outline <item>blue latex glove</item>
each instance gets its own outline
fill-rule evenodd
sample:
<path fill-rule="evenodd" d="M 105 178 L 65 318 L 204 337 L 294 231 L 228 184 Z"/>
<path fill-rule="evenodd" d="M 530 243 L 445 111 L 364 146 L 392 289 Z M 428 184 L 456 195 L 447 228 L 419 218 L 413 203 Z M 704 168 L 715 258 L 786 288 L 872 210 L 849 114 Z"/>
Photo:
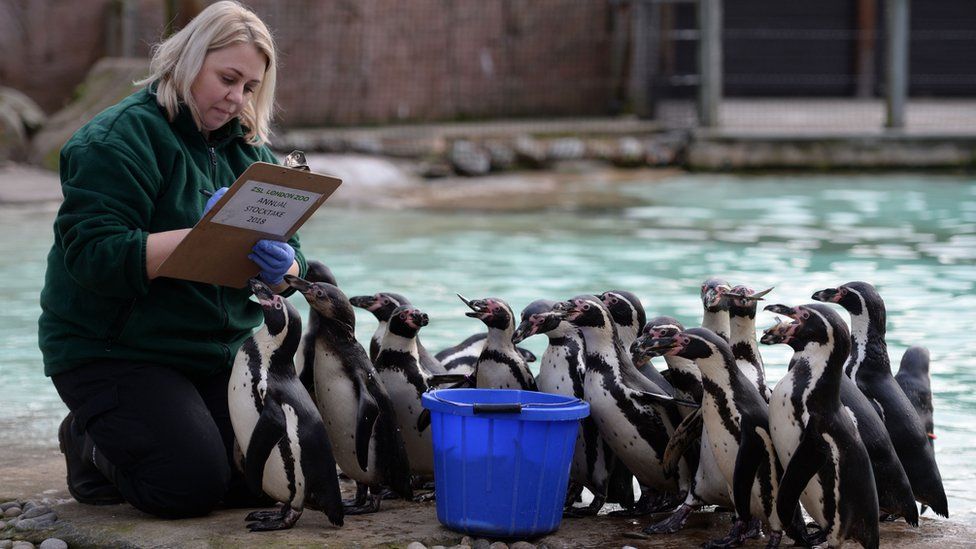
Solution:
<path fill-rule="evenodd" d="M 213 193 L 207 202 L 202 213 L 201 218 L 206 215 L 213 206 L 227 191 L 229 187 L 221 187 Z"/>
<path fill-rule="evenodd" d="M 252 253 L 247 257 L 258 265 L 261 270 L 258 277 L 265 283 L 273 286 L 282 282 L 284 276 L 292 266 L 295 258 L 295 251 L 288 243 L 262 239 L 257 242 L 252 248 Z"/>

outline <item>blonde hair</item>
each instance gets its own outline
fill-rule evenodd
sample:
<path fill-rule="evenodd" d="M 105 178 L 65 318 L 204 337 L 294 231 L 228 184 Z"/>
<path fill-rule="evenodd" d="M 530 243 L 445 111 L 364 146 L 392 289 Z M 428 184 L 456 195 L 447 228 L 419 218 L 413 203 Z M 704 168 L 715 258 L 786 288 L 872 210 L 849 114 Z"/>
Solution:
<path fill-rule="evenodd" d="M 181 30 L 154 47 L 150 64 L 150 76 L 134 83 L 143 86 L 157 81 L 157 101 L 167 112 L 170 122 L 176 118 L 182 101 L 189 107 L 197 126 L 201 127 L 200 114 L 191 94 L 191 87 L 203 65 L 205 57 L 209 52 L 240 43 L 253 44 L 267 59 L 264 76 L 261 83 L 240 114 L 241 123 L 246 129 L 245 137 L 248 143 L 255 145 L 267 143 L 274 106 L 276 75 L 276 48 L 270 32 L 264 23 L 252 12 L 235 1 L 224 0 L 213 4 L 202 11 Z"/>

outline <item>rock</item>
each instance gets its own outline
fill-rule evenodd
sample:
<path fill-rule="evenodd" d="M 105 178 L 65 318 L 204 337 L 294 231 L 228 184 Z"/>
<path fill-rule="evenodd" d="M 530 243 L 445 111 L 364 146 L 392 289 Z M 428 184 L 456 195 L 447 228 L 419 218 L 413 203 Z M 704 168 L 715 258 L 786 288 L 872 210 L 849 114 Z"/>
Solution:
<path fill-rule="evenodd" d="M 626 137 L 619 140 L 617 144 L 617 148 L 613 157 L 611 160 L 615 166 L 629 168 L 638 167 L 644 165 L 646 161 L 644 149 L 640 141 L 632 137 Z"/>
<path fill-rule="evenodd" d="M 462 175 L 473 176 L 479 176 L 487 174 L 491 167 L 491 160 L 489 154 L 483 149 L 471 142 L 466 140 L 456 140 L 452 145 L 448 157 L 451 164 L 456 172 Z"/>
<path fill-rule="evenodd" d="M 448 163 L 440 161 L 433 161 L 423 163 L 418 170 L 418 174 L 425 179 L 432 179 L 448 177 L 452 174 L 451 166 Z"/>
<path fill-rule="evenodd" d="M 498 141 L 487 141 L 484 146 L 490 156 L 491 171 L 502 171 L 512 169 L 516 163 L 516 153 L 510 146 Z"/>
<path fill-rule="evenodd" d="M 24 94 L 12 88 L 0 86 L 0 162 L 12 160 L 22 161 L 27 159 L 29 152 L 29 142 L 31 135 L 37 131 L 46 120 L 46 115 L 40 107 Z"/>
<path fill-rule="evenodd" d="M 4 510 L 3 517 L 14 517 L 18 516 L 22 513 L 22 509 L 18 506 L 13 506 Z"/>
<path fill-rule="evenodd" d="M 11 547 L 11 549 L 35 549 L 35 545 L 33 543 L 26 541 L 15 541 Z"/>
<path fill-rule="evenodd" d="M 549 145 L 548 152 L 548 159 L 559 161 L 568 160 L 578 160 L 584 158 L 586 151 L 586 147 L 583 141 L 577 138 L 565 138 L 552 141 Z"/>
<path fill-rule="evenodd" d="M 527 136 L 521 136 L 516 140 L 515 147 L 515 151 L 518 162 L 530 168 L 537 169 L 545 168 L 548 164 L 545 147 L 536 140 Z"/>
<path fill-rule="evenodd" d="M 472 549 L 490 549 L 491 543 L 486 539 L 477 538 L 479 539 L 475 539 L 472 545 Z"/>
<path fill-rule="evenodd" d="M 47 538 L 40 544 L 39 549 L 68 549 L 68 544 L 64 541 L 60 539 L 56 538 Z"/>
<path fill-rule="evenodd" d="M 422 543 L 415 541 L 414 542 L 410 542 L 406 547 L 406 549 L 427 549 L 427 547 Z"/>
<path fill-rule="evenodd" d="M 474 540 L 471 537 L 467 536 L 463 536 L 461 540 L 460 544 L 470 546 L 472 545 Z"/>
<path fill-rule="evenodd" d="M 534 544 L 524 541 L 517 541 L 510 545 L 510 549 L 536 549 L 536 546 Z"/>
<path fill-rule="evenodd" d="M 34 530 L 38 527 L 36 519 L 20 519 L 15 525 L 15 530 L 21 532 Z"/>
<path fill-rule="evenodd" d="M 148 59 L 136 58 L 102 58 L 95 64 L 75 91 L 75 100 L 66 107 L 51 116 L 31 141 L 30 156 L 32 163 L 41 165 L 50 170 L 58 171 L 59 153 L 61 148 L 74 132 L 98 113 L 136 91 L 132 82 L 145 76 L 148 72 Z"/>
<path fill-rule="evenodd" d="M 0 540 L 0 549 L 9 549 L 13 546 L 13 541 L 11 540 Z"/>
<path fill-rule="evenodd" d="M 17 501 L 10 501 L 0 504 L 0 511 L 4 511 L 4 512 L 8 509 L 12 507 L 21 507 L 21 503 Z"/>
<path fill-rule="evenodd" d="M 28 504 L 28 506 L 25 506 L 24 511 L 22 518 L 27 519 L 33 518 L 48 514 L 53 512 L 51 508 L 47 506 L 41 505 L 33 505 Z"/>
<path fill-rule="evenodd" d="M 496 541 L 496 542 L 491 543 L 489 547 L 491 549 L 509 549 L 509 547 L 507 543 L 501 542 Z"/>

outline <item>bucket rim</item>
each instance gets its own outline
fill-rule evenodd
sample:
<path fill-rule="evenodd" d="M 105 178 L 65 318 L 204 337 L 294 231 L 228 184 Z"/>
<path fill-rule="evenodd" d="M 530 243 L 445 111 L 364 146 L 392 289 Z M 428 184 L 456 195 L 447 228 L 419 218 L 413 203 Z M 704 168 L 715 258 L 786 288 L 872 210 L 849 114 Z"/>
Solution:
<path fill-rule="evenodd" d="M 590 404 L 576 397 L 531 391 L 508 389 L 436 389 L 424 393 L 422 397 L 422 405 L 431 411 L 463 416 L 471 416 L 538 421 L 577 420 L 589 415 Z"/>

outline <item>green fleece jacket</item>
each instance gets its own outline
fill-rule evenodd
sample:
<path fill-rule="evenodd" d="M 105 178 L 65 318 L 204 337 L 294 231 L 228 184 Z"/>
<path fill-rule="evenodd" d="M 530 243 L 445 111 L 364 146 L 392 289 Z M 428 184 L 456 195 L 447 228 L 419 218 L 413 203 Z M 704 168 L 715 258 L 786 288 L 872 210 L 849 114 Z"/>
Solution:
<path fill-rule="evenodd" d="M 209 142 L 198 129 L 185 107 L 172 123 L 155 100 L 154 87 L 147 87 L 104 111 L 76 132 L 60 151 L 60 172 L 64 199 L 54 223 L 54 243 L 49 254 L 39 322 L 39 339 L 46 375 L 51 376 L 97 359 L 117 359 L 168 365 L 191 374 L 210 375 L 230 368 L 239 345 L 263 319 L 260 305 L 249 299 L 250 291 L 166 278 L 148 279 L 146 269 L 146 237 L 152 233 L 192 227 L 200 218 L 208 197 L 199 191 L 229 186 L 253 161 L 277 162 L 267 147 L 246 144 L 240 124 L 236 119 L 211 134 Z M 308 269 L 296 235 L 290 242 L 295 249 L 302 276 Z"/>

